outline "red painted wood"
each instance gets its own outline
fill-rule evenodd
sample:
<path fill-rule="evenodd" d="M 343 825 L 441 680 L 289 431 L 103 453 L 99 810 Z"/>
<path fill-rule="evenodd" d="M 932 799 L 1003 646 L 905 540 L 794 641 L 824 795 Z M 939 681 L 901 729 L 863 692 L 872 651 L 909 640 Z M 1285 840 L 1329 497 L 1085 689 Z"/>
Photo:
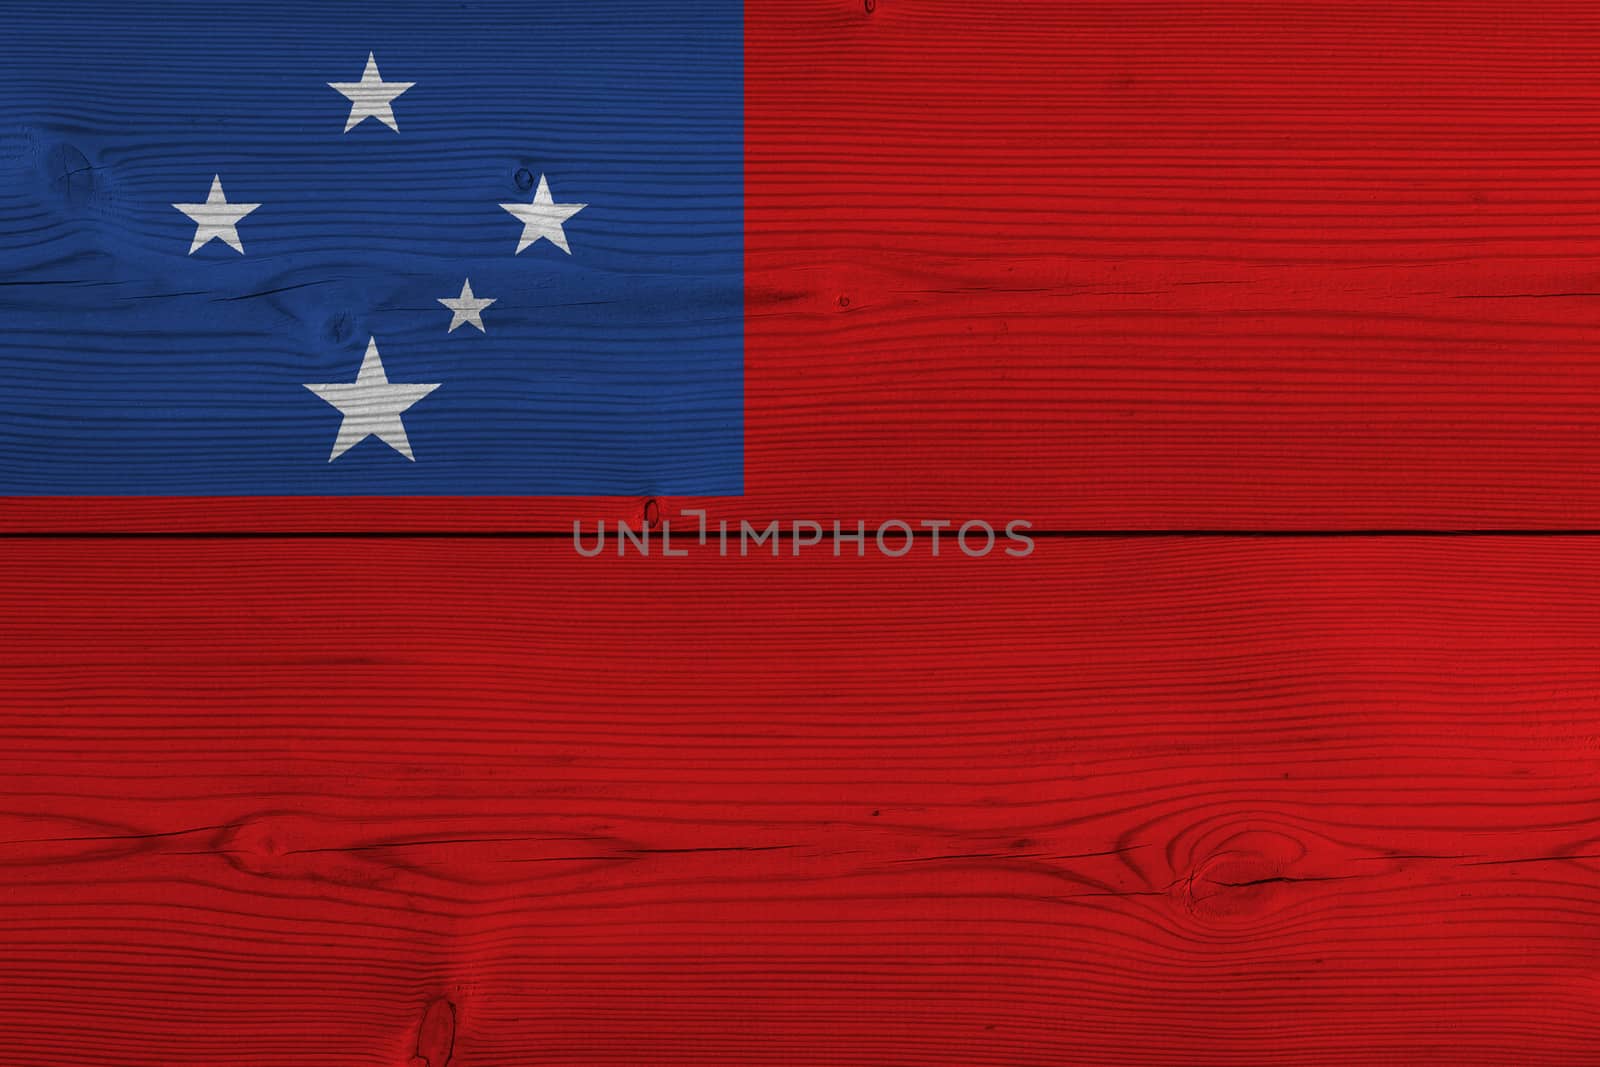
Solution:
<path fill-rule="evenodd" d="M 922 1067 L 1567 1067 L 1596 1060 L 1600 910 L 1596 792 L 1600 560 L 1590 539 L 1047 540 L 1030 559 L 875 558 L 580 560 L 564 541 L 6 542 L 0 570 L 0 1061 L 39 1067 L 620 1067 L 637 1064 Z M 1600 14 L 1579 3 L 974 4 L 937 0 L 749 5 L 747 496 L 708 505 L 734 519 L 1029 518 L 1042 527 L 1596 526 L 1594 337 Z M 0 501 L 5 529 L 566 529 L 571 518 L 640 517 L 646 497 L 597 501 Z"/>
<path fill-rule="evenodd" d="M 1591 1062 L 1597 1029 L 1600 815 L 1595 807 L 1600 561 L 1588 539 L 1049 541 L 1030 559 L 579 560 L 564 543 L 353 541 L 12 543 L 0 560 L 0 1058 L 31 1067 L 439 1066 L 446 1049 L 455 1067 L 706 1065 L 1568 1065 Z"/>
<path fill-rule="evenodd" d="M 976 4 L 960 0 L 747 4 L 749 272 L 748 498 L 730 512 L 875 518 L 912 511 L 1035 519 L 1049 527 L 1595 526 L 1600 514 L 1600 224 L 1594 145 L 1600 126 L 1600 9 L 1573 2 L 1105 2 Z"/>
<path fill-rule="evenodd" d="M 747 496 L 721 513 L 748 518 L 1028 518 L 1052 527 L 1600 526 L 1599 198 L 1600 10 L 1574 0 L 1409 2 L 973 4 L 964 0 L 752 0 L 747 9 Z M 636 516 L 640 499 L 495 503 L 343 501 L 0 503 L 0 523 L 12 528 L 119 526 L 328 527 L 566 526 L 571 517 Z"/>

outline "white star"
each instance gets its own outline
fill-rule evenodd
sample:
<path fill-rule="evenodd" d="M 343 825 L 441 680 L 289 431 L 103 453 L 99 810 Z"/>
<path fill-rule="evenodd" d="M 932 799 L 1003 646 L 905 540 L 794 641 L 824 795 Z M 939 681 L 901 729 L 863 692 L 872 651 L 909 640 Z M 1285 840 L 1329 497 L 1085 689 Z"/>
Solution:
<path fill-rule="evenodd" d="M 473 325 L 482 332 L 486 332 L 481 316 L 482 311 L 495 302 L 494 298 L 476 298 L 470 286 L 470 278 L 464 281 L 459 298 L 437 298 L 439 302 L 454 313 L 447 332 L 452 332 L 458 327 L 464 324 Z"/>
<path fill-rule="evenodd" d="M 346 133 L 368 117 L 375 118 L 398 133 L 398 127 L 391 105 L 392 101 L 416 83 L 410 82 L 384 82 L 381 78 L 373 55 L 370 51 L 361 81 L 353 83 L 327 83 L 351 101 L 351 111 L 344 129 Z"/>
<path fill-rule="evenodd" d="M 542 238 L 546 238 L 570 256 L 570 250 L 562 228 L 565 221 L 584 208 L 587 204 L 554 204 L 545 176 L 541 175 L 532 204 L 502 203 L 502 207 L 526 224 L 516 252 L 519 253 Z"/>
<path fill-rule="evenodd" d="M 189 216 L 198 225 L 189 251 L 191 255 L 214 238 L 220 239 L 242 254 L 244 250 L 236 226 L 241 219 L 258 208 L 259 204 L 227 203 L 219 176 L 215 176 L 206 203 L 176 203 L 172 206 Z"/>
<path fill-rule="evenodd" d="M 304 386 L 339 410 L 344 417 L 329 459 L 329 463 L 369 436 L 376 436 L 411 461 L 414 457 L 400 414 L 437 388 L 438 384 L 395 384 L 388 381 L 374 337 L 370 339 L 357 379 L 352 383 L 308 384 Z"/>

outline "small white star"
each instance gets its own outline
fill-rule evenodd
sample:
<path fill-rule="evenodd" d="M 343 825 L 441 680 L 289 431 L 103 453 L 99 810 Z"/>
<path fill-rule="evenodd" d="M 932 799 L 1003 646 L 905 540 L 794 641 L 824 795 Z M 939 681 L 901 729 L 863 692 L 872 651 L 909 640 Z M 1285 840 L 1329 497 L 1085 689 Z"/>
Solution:
<path fill-rule="evenodd" d="M 396 384 L 388 381 L 374 337 L 370 339 L 357 379 L 351 383 L 309 384 L 303 386 L 342 412 L 343 420 L 329 459 L 329 463 L 369 436 L 376 436 L 411 461 L 414 457 L 401 417 L 403 412 L 437 388 L 438 384 Z"/>
<path fill-rule="evenodd" d="M 367 118 L 375 118 L 398 133 L 398 127 L 391 105 L 392 101 L 416 83 L 410 82 L 384 82 L 379 73 L 374 54 L 370 53 L 361 81 L 353 83 L 327 83 L 351 101 L 351 110 L 344 131 L 348 132 Z"/>
<path fill-rule="evenodd" d="M 481 316 L 482 311 L 495 302 L 494 298 L 476 298 L 470 285 L 470 278 L 464 281 L 459 298 L 438 298 L 438 302 L 451 310 L 453 316 L 447 332 L 452 332 L 458 327 L 464 324 L 474 325 L 481 332 L 486 332 Z"/>
<path fill-rule="evenodd" d="M 586 206 L 586 204 L 554 204 L 545 176 L 541 175 L 532 204 L 504 203 L 499 205 L 523 222 L 525 228 L 516 250 L 518 254 L 542 238 L 546 238 L 570 256 L 571 252 L 564 234 L 563 223 Z"/>
<path fill-rule="evenodd" d="M 244 250 L 236 226 L 241 219 L 258 208 L 259 204 L 227 203 L 219 176 L 215 176 L 206 203 L 176 203 L 172 206 L 189 216 L 196 224 L 196 231 L 188 254 L 193 253 L 215 238 L 221 240 L 242 254 Z"/>

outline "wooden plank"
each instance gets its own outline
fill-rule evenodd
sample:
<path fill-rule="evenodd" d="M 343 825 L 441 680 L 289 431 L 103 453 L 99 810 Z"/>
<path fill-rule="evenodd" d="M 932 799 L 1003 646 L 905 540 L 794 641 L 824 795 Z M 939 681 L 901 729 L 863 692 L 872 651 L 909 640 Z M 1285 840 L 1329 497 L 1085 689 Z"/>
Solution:
<path fill-rule="evenodd" d="M 1081 1065 L 1562 1065 L 1589 1062 L 1595 1042 L 1600 881 L 1593 767 L 1600 683 L 1600 562 L 1587 539 L 1367 539 L 1044 540 L 1030 558 L 991 557 L 580 559 L 566 544 L 422 540 L 11 542 L 0 572 L 0 1025 L 7 1061 L 38 1067 L 324 1067 L 493 1067 L 666 1064 Z"/>
<path fill-rule="evenodd" d="M 1600 12 L 1570 0 L 1523 2 L 1034 4 L 1001 8 L 944 0 L 823 0 L 803 5 L 754 0 L 746 8 L 747 311 L 745 498 L 711 505 L 732 518 L 1025 518 L 1056 527 L 1595 526 L 1600 520 L 1600 454 L 1594 264 L 1600 256 L 1595 168 Z M 636 517 L 648 497 L 671 497 L 664 478 L 615 499 L 484 504 L 361 502 L 137 502 L 119 506 L 4 502 L 0 517 L 11 528 L 69 524 L 319 527 L 566 526 L 571 518 Z"/>

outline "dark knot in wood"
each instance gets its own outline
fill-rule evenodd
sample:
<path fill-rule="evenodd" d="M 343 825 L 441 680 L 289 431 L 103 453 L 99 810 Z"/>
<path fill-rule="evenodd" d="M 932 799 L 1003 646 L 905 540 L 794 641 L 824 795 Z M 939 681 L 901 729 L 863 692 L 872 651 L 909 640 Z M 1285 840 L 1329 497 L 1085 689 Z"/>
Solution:
<path fill-rule="evenodd" d="M 456 1008 L 451 1000 L 441 997 L 430 1002 L 425 1009 L 419 1029 L 411 1067 L 447 1067 L 453 1054 L 456 1020 Z"/>

